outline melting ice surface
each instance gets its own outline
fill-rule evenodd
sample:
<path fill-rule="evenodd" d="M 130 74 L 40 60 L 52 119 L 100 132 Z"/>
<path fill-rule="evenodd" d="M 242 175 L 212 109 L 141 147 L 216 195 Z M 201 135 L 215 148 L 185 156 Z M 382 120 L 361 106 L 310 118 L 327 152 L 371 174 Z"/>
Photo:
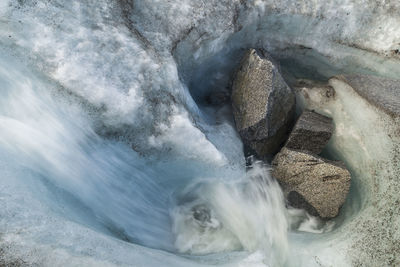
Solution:
<path fill-rule="evenodd" d="M 246 172 L 241 142 L 235 132 L 228 106 L 212 107 L 204 105 L 209 92 L 226 92 L 231 73 L 245 47 L 263 47 L 285 63 L 288 71 L 323 79 L 340 71 L 371 72 L 388 76 L 398 75 L 397 61 L 380 57 L 377 53 L 389 54 L 399 48 L 399 21 L 391 10 L 398 10 L 398 3 L 394 1 L 380 5 L 371 0 L 361 6 L 359 1 L 281 1 L 278 5 L 272 1 L 51 1 L 13 1 L 1 0 L 0 5 L 0 200 L 0 261 L 49 266 L 185 266 L 210 265 L 245 266 L 318 266 L 324 257 L 328 263 L 333 257 L 342 267 L 347 264 L 337 254 L 319 243 L 319 259 L 315 259 L 314 247 L 305 245 L 322 238 L 309 234 L 288 232 L 290 225 L 295 224 L 300 231 L 321 232 L 315 219 L 305 220 L 301 211 L 286 210 L 279 186 L 270 178 L 267 166 L 256 163 Z M 304 73 L 297 64 L 300 60 L 306 67 Z"/>
<path fill-rule="evenodd" d="M 82 107 L 59 92 L 56 85 L 31 72 L 9 57 L 1 56 L 0 78 L 2 86 L 1 117 L 2 131 L 1 135 L 2 189 L 2 222 L 3 242 L 18 242 L 19 238 L 35 246 L 34 257 L 48 257 L 46 253 L 53 253 L 51 248 L 55 241 L 66 254 L 91 250 L 99 237 L 108 239 L 104 248 L 95 247 L 101 255 L 109 253 L 105 260 L 111 260 L 117 264 L 138 264 L 143 261 L 150 265 L 155 264 L 139 253 L 136 244 L 172 252 L 203 254 L 232 251 L 265 249 L 270 261 L 282 261 L 287 248 L 286 232 L 287 228 L 282 195 L 276 182 L 270 179 L 265 168 L 255 165 L 253 170 L 246 174 L 243 168 L 222 162 L 218 154 L 213 158 L 215 164 L 210 163 L 208 158 L 204 163 L 186 157 L 170 159 L 153 159 L 140 155 L 124 142 L 104 139 L 94 132 L 88 115 L 82 114 Z M 115 250 L 114 246 L 126 246 L 129 251 L 100 251 L 107 249 Z M 19 252 L 13 247 L 10 253 L 26 253 L 31 249 L 23 246 Z M 58 255 L 54 259 L 59 265 L 64 259 Z M 124 253 L 130 254 L 128 258 L 118 259 Z M 6 64 L 11 64 L 12 70 L 7 69 Z M 96 263 L 83 259 L 89 264 Z M 205 138 L 200 133 L 197 138 Z M 178 264 L 171 260 L 171 265 Z"/>

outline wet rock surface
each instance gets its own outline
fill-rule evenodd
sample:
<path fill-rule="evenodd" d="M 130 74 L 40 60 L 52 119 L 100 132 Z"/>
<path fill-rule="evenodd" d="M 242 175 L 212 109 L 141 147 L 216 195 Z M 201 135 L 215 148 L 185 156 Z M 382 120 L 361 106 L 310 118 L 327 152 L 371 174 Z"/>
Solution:
<path fill-rule="evenodd" d="M 297 121 L 290 135 L 285 147 L 291 149 L 306 151 L 317 154 L 321 153 L 322 150 L 330 139 L 332 135 L 333 129 L 333 122 L 331 118 L 321 115 L 315 112 L 306 110 L 302 114 Z"/>
<path fill-rule="evenodd" d="M 300 91 L 305 100 L 305 107 L 323 113 L 328 113 L 334 119 L 336 127 L 330 145 L 333 154 L 346 162 L 346 166 L 352 171 L 352 192 L 349 204 L 344 207 L 344 215 L 349 216 L 345 224 L 340 225 L 335 239 L 330 242 L 332 247 L 338 246 L 346 252 L 352 266 L 400 266 L 400 237 L 399 232 L 400 204 L 400 183 L 398 178 L 400 174 L 400 118 L 397 106 L 400 101 L 400 90 L 395 89 L 399 81 L 373 76 L 353 75 L 333 76 L 326 85 L 318 86 L 306 86 Z M 334 97 L 324 97 L 322 93 L 330 86 L 335 92 Z"/>
<path fill-rule="evenodd" d="M 193 216 L 193 218 L 199 222 L 199 223 L 204 224 L 208 222 L 211 222 L 211 213 L 209 209 L 205 206 L 201 205 L 199 205 L 192 208 Z"/>
<path fill-rule="evenodd" d="M 232 91 L 232 103 L 234 116 L 237 129 L 248 150 L 256 155 L 265 159 L 274 155 L 285 144 L 284 148 L 276 155 L 272 163 L 273 169 L 272 174 L 281 184 L 291 205 L 295 207 L 307 210 L 310 214 L 324 218 L 332 218 L 338 215 L 340 208 L 344 203 L 349 190 L 351 175 L 342 162 L 328 160 L 318 156 L 330 139 L 334 129 L 332 119 L 313 111 L 305 110 L 297 121 L 289 136 L 288 133 L 293 125 L 296 100 L 294 93 L 286 84 L 279 72 L 278 68 L 271 58 L 262 51 L 251 49 L 244 56 L 234 81 Z M 332 93 L 324 96 L 329 97 L 334 96 L 333 88 L 329 88 Z"/>
<path fill-rule="evenodd" d="M 293 123 L 295 107 L 295 97 L 293 92 L 283 79 L 276 64 L 273 61 L 265 52 L 253 49 L 250 49 L 244 56 L 232 85 L 232 100 L 233 112 L 237 129 L 244 143 L 253 150 L 260 157 L 272 155 L 279 151 L 280 147 L 285 141 Z"/>
<path fill-rule="evenodd" d="M 331 161 L 306 152 L 283 148 L 275 157 L 272 163 L 273 169 L 272 174 L 281 184 L 284 190 L 288 195 L 288 199 L 294 207 L 306 209 L 310 214 L 319 216 L 323 218 L 332 218 L 338 215 L 339 209 L 344 203 L 350 187 L 350 181 L 351 177 L 349 172 L 344 165 L 344 164 L 338 161 Z"/>

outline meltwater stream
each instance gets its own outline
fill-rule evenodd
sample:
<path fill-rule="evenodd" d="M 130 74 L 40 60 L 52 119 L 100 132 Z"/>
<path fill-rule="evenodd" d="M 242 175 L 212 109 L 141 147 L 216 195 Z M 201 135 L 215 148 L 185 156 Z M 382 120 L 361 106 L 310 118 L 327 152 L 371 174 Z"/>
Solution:
<path fill-rule="evenodd" d="M 321 262 L 338 266 L 348 266 L 350 261 L 342 249 L 347 240 L 340 234 L 337 247 L 335 234 L 319 235 L 333 229 L 331 224 L 324 225 L 299 210 L 287 209 L 279 185 L 270 177 L 268 166 L 258 162 L 246 169 L 241 142 L 235 131 L 228 104 L 208 105 L 207 98 L 214 92 L 227 94 L 231 75 L 245 48 L 262 47 L 281 60 L 288 79 L 305 78 L 325 79 L 340 72 L 372 73 L 392 77 L 400 73 L 399 63 L 394 58 L 399 48 L 399 22 L 394 11 L 400 9 L 397 1 L 376 2 L 351 0 L 325 1 L 162 1 L 150 0 L 104 1 L 56 0 L 18 1 L 0 0 L 0 264 L 48 266 L 193 266 L 215 265 L 228 266 L 321 266 Z M 350 201 L 338 222 L 354 215 L 359 207 Z"/>
<path fill-rule="evenodd" d="M 81 249 L 86 250 L 85 242 L 98 242 L 96 235 L 111 239 L 111 243 L 125 242 L 134 251 L 129 253 L 138 253 L 130 243 L 177 253 L 205 254 L 245 250 L 252 251 L 262 250 L 269 263 L 283 263 L 288 249 L 286 236 L 287 226 L 283 197 L 277 183 L 269 178 L 267 170 L 260 164 L 255 164 L 247 174 L 241 164 L 221 165 L 217 157 L 214 164 L 186 158 L 161 159 L 141 156 L 124 142 L 104 139 L 94 132 L 90 116 L 85 114 L 81 103 L 75 104 L 72 97 L 59 92 L 60 88 L 40 75 L 36 75 L 16 60 L 2 55 L 0 59 L 0 82 L 2 86 L 1 111 L 0 155 L 2 166 L 2 184 L 1 188 L 2 208 L 1 212 L 2 220 L 1 227 L 3 242 L 11 244 L 22 237 L 24 245 L 31 242 L 35 247 L 34 251 L 22 245 L 21 251 L 14 247 L 9 251 L 3 251 L 11 257 L 29 252 L 36 259 L 52 252 L 55 244 L 67 253 L 75 253 Z M 59 220 L 67 220 L 69 225 L 60 224 Z M 79 239 L 86 239 L 83 244 L 77 243 Z M 111 252 L 112 257 L 120 252 Z M 100 254 L 110 253 L 99 250 Z M 134 262 L 141 261 L 135 257 Z"/>

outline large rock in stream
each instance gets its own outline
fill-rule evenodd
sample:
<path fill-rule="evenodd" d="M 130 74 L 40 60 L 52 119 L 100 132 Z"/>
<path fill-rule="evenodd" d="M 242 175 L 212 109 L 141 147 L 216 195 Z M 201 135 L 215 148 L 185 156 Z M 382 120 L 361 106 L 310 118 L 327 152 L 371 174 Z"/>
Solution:
<path fill-rule="evenodd" d="M 350 174 L 342 162 L 338 161 L 331 161 L 306 152 L 283 148 L 276 156 L 272 162 L 273 170 L 272 174 L 280 183 L 287 194 L 288 199 L 292 206 L 305 209 L 312 215 L 324 218 L 332 218 L 338 215 L 339 209 L 344 203 L 350 187 Z"/>
<path fill-rule="evenodd" d="M 233 82 L 232 95 L 232 100 L 233 112 L 237 129 L 244 143 L 261 157 L 267 156 L 271 156 L 277 152 L 285 141 L 293 123 L 295 107 L 295 96 L 293 92 L 286 83 L 282 77 L 277 66 L 273 61 L 265 52 L 253 49 L 250 49 L 244 56 L 240 64 L 240 67 Z"/>
<path fill-rule="evenodd" d="M 333 266 L 343 266 L 343 259 L 347 260 L 349 266 L 400 266 L 400 127 L 400 81 L 376 76 L 356 75 L 341 75 L 330 78 L 328 83 L 322 86 L 318 84 L 306 85 L 297 88 L 299 103 L 304 102 L 305 107 L 325 114 L 329 114 L 335 122 L 335 130 L 330 141 L 331 152 L 338 158 L 344 161 L 352 173 L 352 192 L 349 203 L 344 208 L 344 222 L 333 232 L 325 247 L 345 252 L 340 260 L 340 256 L 335 255 L 338 259 Z M 334 95 L 325 93 L 329 87 L 334 90 Z M 327 266 L 333 263 L 326 261 L 321 264 Z"/>
<path fill-rule="evenodd" d="M 328 142 L 331 137 L 333 130 L 333 123 L 332 119 L 323 115 L 317 113 L 313 111 L 305 110 L 301 115 L 297 121 L 293 129 L 285 146 L 287 148 L 306 151 L 317 154 L 320 154 L 323 149 Z"/>

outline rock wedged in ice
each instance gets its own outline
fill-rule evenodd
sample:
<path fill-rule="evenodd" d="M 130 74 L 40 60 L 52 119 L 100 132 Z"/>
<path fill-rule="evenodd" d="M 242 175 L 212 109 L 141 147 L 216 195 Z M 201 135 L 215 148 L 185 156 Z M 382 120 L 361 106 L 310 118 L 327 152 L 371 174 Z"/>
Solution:
<path fill-rule="evenodd" d="M 305 86 L 299 91 L 303 99 L 305 108 L 314 109 L 318 112 L 329 115 L 335 122 L 335 129 L 328 145 L 332 154 L 337 158 L 346 162 L 346 166 L 351 170 L 353 187 L 349 196 L 349 203 L 342 208 L 347 217 L 346 222 L 341 225 L 336 233 L 332 233 L 332 240 L 325 243 L 330 247 L 336 247 L 338 251 L 346 251 L 346 257 L 349 261 L 348 266 L 400 266 L 400 237 L 399 233 L 400 197 L 400 182 L 398 178 L 400 174 L 400 118 L 396 110 L 396 103 L 400 103 L 400 96 L 396 88 L 397 81 L 373 76 L 333 76 L 325 87 L 317 86 Z M 335 90 L 335 97 L 323 97 L 322 91 L 329 86 Z M 341 266 L 346 264 L 335 264 Z"/>
<path fill-rule="evenodd" d="M 22 1 L 2 0 L 0 4 L 0 59 L 5 55 L 16 58 L 45 78 L 45 85 L 39 83 L 9 59 L 0 60 L 1 95 L 0 168 L 1 172 L 0 195 L 0 261 L 21 258 L 26 264 L 44 266 L 189 266 L 212 265 L 206 258 L 191 259 L 118 240 L 131 232 L 134 241 L 155 248 L 173 244 L 168 237 L 170 232 L 168 192 L 176 192 L 189 180 L 207 177 L 232 177 L 230 168 L 221 168 L 225 155 L 235 166 L 243 163 L 242 147 L 229 120 L 222 119 L 214 125 L 195 102 L 227 86 L 231 72 L 240 60 L 242 49 L 262 46 L 283 63 L 282 55 L 307 64 L 326 78 L 338 74 L 323 66 L 331 64 L 341 73 L 371 72 L 392 77 L 400 77 L 398 57 L 400 29 L 400 1 L 352 0 L 324 1 L 287 0 L 244 1 L 240 0 L 196 1 L 120 0 L 116 1 L 48 0 Z M 330 80 L 338 95 L 327 97 L 331 91 L 328 86 L 308 95 L 311 102 L 317 98 L 316 111 L 334 118 L 336 128 L 328 145 L 352 171 L 352 180 L 362 196 L 359 207 L 355 195 L 343 209 L 344 223 L 331 232 L 320 236 L 289 235 L 290 249 L 280 249 L 280 256 L 293 262 L 286 266 L 400 266 L 400 206 L 399 157 L 400 153 L 399 118 L 393 118 L 369 104 L 343 82 Z M 222 200 L 221 211 L 240 219 L 226 220 L 231 225 L 243 225 L 234 229 L 247 251 L 259 251 L 241 260 L 228 260 L 225 253 L 214 261 L 229 266 L 257 265 L 284 266 L 270 263 L 276 254 L 269 244 L 286 243 L 284 218 L 280 219 L 265 206 L 272 202 L 260 197 L 259 205 L 238 201 L 236 194 L 216 194 Z M 224 234 L 215 239 L 217 244 L 227 244 L 239 251 L 241 243 Z M 169 160 L 156 171 L 151 161 L 153 154 Z M 58 101 L 42 94 L 40 88 L 55 95 Z M 211 95 L 210 104 L 219 106 L 220 100 Z M 48 194 L 44 187 L 57 188 L 56 194 Z M 108 138 L 129 142 L 128 148 Z M 83 106 L 60 105 L 71 101 Z M 208 251 L 215 253 L 222 248 L 218 245 Z M 281 194 L 277 187 L 267 192 Z M 131 146 L 137 150 L 141 157 L 135 156 Z M 274 211 L 284 210 L 277 203 Z M 190 240 L 194 240 L 191 232 L 186 232 Z M 68 195 L 62 198 L 59 189 Z M 107 138 L 99 141 L 97 134 Z M 216 162 L 218 173 L 213 169 Z"/>
<path fill-rule="evenodd" d="M 306 110 L 302 114 L 297 121 L 289 137 L 285 147 L 292 149 L 306 151 L 317 154 L 321 153 L 322 150 L 325 146 L 331 137 L 333 130 L 333 124 L 332 119 L 323 115 L 317 113 L 313 111 Z"/>
<path fill-rule="evenodd" d="M 351 177 L 349 172 L 342 162 L 327 160 L 317 156 L 304 152 L 283 148 L 276 156 L 272 162 L 273 168 L 273 176 L 283 185 L 284 189 L 288 194 L 288 198 L 293 207 L 306 209 L 310 214 L 319 216 L 323 218 L 332 218 L 337 216 L 340 208 L 344 203 L 349 190 Z"/>
<path fill-rule="evenodd" d="M 280 146 L 285 140 L 292 124 L 294 115 L 295 105 L 295 95 L 283 79 L 278 68 L 269 57 L 262 51 L 251 49 L 244 56 L 240 64 L 240 67 L 233 82 L 232 99 L 233 112 L 237 129 L 245 144 L 255 151 L 258 156 L 262 156 L 271 155 L 279 151 Z"/>

